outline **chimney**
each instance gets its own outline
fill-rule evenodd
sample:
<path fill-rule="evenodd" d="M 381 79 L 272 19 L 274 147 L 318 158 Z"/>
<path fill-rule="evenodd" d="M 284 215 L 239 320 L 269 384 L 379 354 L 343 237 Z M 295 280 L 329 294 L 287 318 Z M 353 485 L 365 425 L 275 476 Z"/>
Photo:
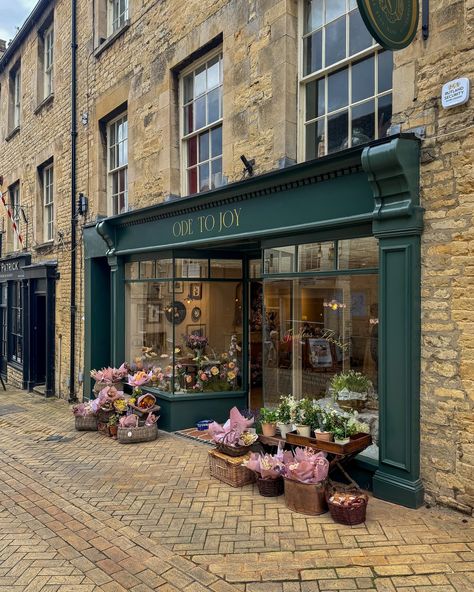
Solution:
<path fill-rule="evenodd" d="M 0 60 L 3 56 L 3 55 L 6 51 L 6 41 L 1 39 L 0 40 Z"/>

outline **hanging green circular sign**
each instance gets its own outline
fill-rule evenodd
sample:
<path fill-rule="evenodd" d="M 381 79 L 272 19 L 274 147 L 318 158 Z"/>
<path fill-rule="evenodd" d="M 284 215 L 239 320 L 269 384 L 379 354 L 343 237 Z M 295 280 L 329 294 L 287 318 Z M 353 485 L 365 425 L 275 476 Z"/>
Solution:
<path fill-rule="evenodd" d="M 384 48 L 396 51 L 407 47 L 413 39 L 417 30 L 419 15 L 419 0 L 357 0 L 358 6 L 362 17 L 369 31 L 372 35 Z"/>

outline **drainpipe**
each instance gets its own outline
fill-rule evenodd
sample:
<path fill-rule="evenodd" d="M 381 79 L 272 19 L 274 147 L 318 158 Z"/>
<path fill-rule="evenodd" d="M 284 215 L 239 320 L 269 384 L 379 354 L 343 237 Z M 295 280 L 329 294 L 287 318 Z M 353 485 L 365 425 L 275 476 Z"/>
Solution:
<path fill-rule="evenodd" d="M 77 5 L 76 0 L 71 0 L 71 267 L 70 290 L 70 345 L 69 402 L 73 403 L 77 401 L 77 396 L 75 390 L 75 346 L 76 324 L 76 228 L 77 224 L 76 203 L 76 158 L 77 136 L 77 127 L 76 100 L 77 102 L 76 77 L 77 41 Z"/>

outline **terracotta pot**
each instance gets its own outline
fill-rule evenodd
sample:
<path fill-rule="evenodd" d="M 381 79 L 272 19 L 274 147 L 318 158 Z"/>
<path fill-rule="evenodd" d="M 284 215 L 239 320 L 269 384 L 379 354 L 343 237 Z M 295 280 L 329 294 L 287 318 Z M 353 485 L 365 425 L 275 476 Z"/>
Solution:
<path fill-rule="evenodd" d="M 280 431 L 281 437 L 286 439 L 286 435 L 287 433 L 292 431 L 293 429 L 293 425 L 291 424 L 286 424 L 279 422 L 276 424 Z"/>
<path fill-rule="evenodd" d="M 346 444 L 350 442 L 350 438 L 348 437 L 346 438 L 341 438 L 343 439 L 335 438 L 334 441 L 337 444 L 343 445 Z"/>
<path fill-rule="evenodd" d="M 262 423 L 261 425 L 262 427 L 262 431 L 264 436 L 268 436 L 271 437 L 276 435 L 276 424 L 274 423 Z"/>
<path fill-rule="evenodd" d="M 333 433 L 329 432 L 324 432 L 317 430 L 315 432 L 316 439 L 322 441 L 332 442 L 334 438 L 334 437 Z"/>
<path fill-rule="evenodd" d="M 298 425 L 298 423 L 295 427 L 298 434 L 299 435 L 305 437 L 310 437 L 311 435 L 311 427 L 307 425 Z"/>

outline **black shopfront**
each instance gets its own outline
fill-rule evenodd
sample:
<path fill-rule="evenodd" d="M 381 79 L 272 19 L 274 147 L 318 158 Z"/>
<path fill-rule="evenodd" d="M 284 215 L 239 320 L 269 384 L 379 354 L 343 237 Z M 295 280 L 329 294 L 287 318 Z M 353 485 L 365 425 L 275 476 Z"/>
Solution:
<path fill-rule="evenodd" d="M 57 265 L 55 261 L 50 261 L 32 264 L 30 254 L 0 259 L 0 372 L 10 386 L 30 390 L 36 390 L 46 396 L 52 396 L 54 392 L 55 303 L 55 285 L 57 277 Z"/>

